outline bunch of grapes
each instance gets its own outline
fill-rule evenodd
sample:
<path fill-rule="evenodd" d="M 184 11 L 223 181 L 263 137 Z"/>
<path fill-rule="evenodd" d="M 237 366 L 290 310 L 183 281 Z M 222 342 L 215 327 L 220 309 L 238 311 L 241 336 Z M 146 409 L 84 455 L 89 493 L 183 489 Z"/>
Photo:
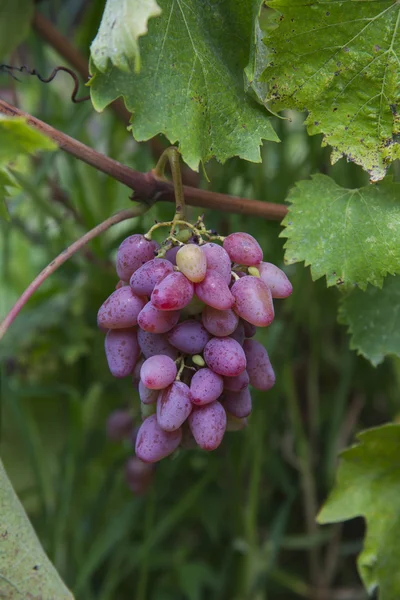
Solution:
<path fill-rule="evenodd" d="M 149 473 L 140 463 L 154 463 L 171 454 L 180 446 L 187 448 L 197 446 L 208 451 L 214 450 L 220 445 L 226 430 L 239 430 L 246 426 L 252 407 L 250 385 L 259 390 L 267 391 L 275 384 L 275 376 L 266 349 L 253 338 L 257 327 L 268 327 L 274 319 L 273 299 L 291 295 L 292 287 L 285 274 L 273 264 L 263 261 L 262 249 L 254 237 L 241 231 L 222 238 L 206 230 L 201 217 L 195 225 L 184 222 L 184 228 L 168 237 L 161 247 L 151 239 L 153 230 L 162 225 L 156 225 L 145 235 L 134 234 L 123 241 L 118 251 L 116 269 L 120 280 L 116 289 L 100 308 L 98 314 L 98 326 L 106 331 L 105 351 L 111 373 L 119 378 L 131 376 L 140 396 L 142 422 L 135 436 L 134 472 Z"/>

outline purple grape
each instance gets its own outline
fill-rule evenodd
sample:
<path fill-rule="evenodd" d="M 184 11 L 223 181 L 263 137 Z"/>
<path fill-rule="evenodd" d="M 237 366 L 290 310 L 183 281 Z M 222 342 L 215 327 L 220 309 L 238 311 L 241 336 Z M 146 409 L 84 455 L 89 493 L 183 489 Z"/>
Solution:
<path fill-rule="evenodd" d="M 154 253 L 159 247 L 156 241 L 148 240 L 141 234 L 134 234 L 125 239 L 121 244 L 118 250 L 116 268 L 118 276 L 125 282 L 129 282 L 130 278 L 135 271 L 145 263 L 154 258 Z"/>
<path fill-rule="evenodd" d="M 168 260 L 157 258 L 148 261 L 133 273 L 130 279 L 130 286 L 133 292 L 139 295 L 150 296 L 154 288 L 159 282 L 169 274 L 173 272 L 173 266 Z"/>
<path fill-rule="evenodd" d="M 153 305 L 151 301 L 144 306 L 138 316 L 138 324 L 142 330 L 152 333 L 165 333 L 171 330 L 178 322 L 180 315 L 179 310 L 171 311 L 160 310 Z"/>
<path fill-rule="evenodd" d="M 133 425 L 133 421 L 132 416 L 128 410 L 121 409 L 117 409 L 112 412 L 109 416 L 107 420 L 106 428 L 107 436 L 110 440 L 116 441 L 120 441 L 129 436 L 131 432 Z"/>
<path fill-rule="evenodd" d="M 193 403 L 199 406 L 202 406 L 215 401 L 219 398 L 223 390 L 223 378 L 212 370 L 207 368 L 201 368 L 193 375 L 190 386 L 191 398 Z"/>
<path fill-rule="evenodd" d="M 152 404 L 156 402 L 157 402 L 158 394 L 158 390 L 154 389 L 150 389 L 148 388 L 144 385 L 142 380 L 140 380 L 138 386 L 138 390 L 140 399 L 143 404 Z"/>
<path fill-rule="evenodd" d="M 167 260 L 173 264 L 171 265 L 176 265 L 176 255 L 180 248 L 179 246 L 175 246 L 177 247 L 173 247 L 166 251 L 165 258 Z"/>
<path fill-rule="evenodd" d="M 270 325 L 274 318 L 274 310 L 271 293 L 268 287 L 258 277 L 246 276 L 234 282 L 231 291 L 235 299 L 234 310 L 241 318 L 256 326 L 266 326 Z"/>
<path fill-rule="evenodd" d="M 178 356 L 178 350 L 169 344 L 166 334 L 160 334 L 150 333 L 139 328 L 138 327 L 137 335 L 140 348 L 145 358 L 150 358 L 151 356 L 164 354 L 175 360 Z M 139 378 L 140 380 L 140 373 Z"/>
<path fill-rule="evenodd" d="M 263 257 L 262 249 L 253 236 L 243 232 L 237 232 L 226 237 L 223 243 L 223 247 L 226 251 L 233 262 L 241 265 L 254 266 L 261 262 Z"/>
<path fill-rule="evenodd" d="M 249 376 L 246 369 L 238 375 L 234 377 L 224 377 L 224 389 L 229 391 L 238 392 L 243 390 L 248 386 L 250 381 Z"/>
<path fill-rule="evenodd" d="M 235 330 L 229 337 L 233 338 L 235 340 L 242 346 L 244 342 L 245 338 L 244 327 L 244 322 L 240 319 L 238 325 Z"/>
<path fill-rule="evenodd" d="M 149 463 L 157 462 L 174 452 L 181 442 L 182 434 L 181 428 L 171 432 L 164 431 L 159 425 L 155 414 L 145 419 L 141 426 L 137 436 L 136 445 L 136 454 L 138 458 L 144 462 Z"/>
<path fill-rule="evenodd" d="M 113 376 L 119 378 L 124 378 L 132 373 L 140 354 L 140 349 L 138 344 L 136 331 L 133 329 L 113 329 L 108 332 L 105 339 L 105 350 L 106 356 L 110 370 Z"/>
<path fill-rule="evenodd" d="M 226 413 L 220 402 L 216 401 L 201 407 L 195 407 L 188 419 L 189 425 L 193 435 L 198 445 L 203 449 L 209 451 L 215 450 L 221 444 L 226 428 L 227 420 Z"/>
<path fill-rule="evenodd" d="M 161 428 L 166 431 L 173 431 L 179 428 L 185 422 L 192 410 L 191 398 L 189 387 L 184 383 L 180 381 L 176 381 L 159 393 L 157 403 L 157 421 Z"/>
<path fill-rule="evenodd" d="M 251 338 L 255 335 L 257 330 L 256 326 L 244 320 L 240 322 L 244 323 L 243 324 L 244 330 L 244 334 L 246 338 Z"/>
<path fill-rule="evenodd" d="M 130 490 L 136 495 L 143 495 L 148 489 L 153 479 L 154 465 L 142 461 L 135 456 L 128 459 L 125 465 L 125 480 Z"/>
<path fill-rule="evenodd" d="M 251 385 L 258 390 L 266 391 L 272 388 L 275 383 L 275 375 L 266 350 L 258 341 L 251 339 L 247 339 L 244 343 L 244 350 L 247 361 L 247 369 L 249 376 Z"/>
<path fill-rule="evenodd" d="M 202 282 L 195 284 L 195 294 L 206 304 L 220 310 L 226 310 L 232 307 L 234 303 L 234 298 L 223 276 L 215 270 L 208 270 L 204 279 Z"/>
<path fill-rule="evenodd" d="M 195 320 L 188 320 L 176 325 L 168 335 L 168 340 L 172 345 L 183 353 L 192 355 L 199 354 L 202 352 L 206 344 L 209 340 L 210 336 L 206 330 L 200 322 Z"/>
<path fill-rule="evenodd" d="M 234 311 L 230 309 L 221 311 L 209 306 L 206 306 L 202 314 L 202 321 L 205 328 L 213 335 L 217 337 L 224 337 L 228 336 L 234 332 L 239 322 L 239 318 Z"/>
<path fill-rule="evenodd" d="M 207 344 L 204 350 L 204 359 L 210 369 L 223 376 L 233 377 L 238 375 L 246 369 L 246 358 L 243 349 L 237 341 L 229 337 L 224 338 L 212 338 Z"/>
<path fill-rule="evenodd" d="M 192 299 L 194 292 L 193 284 L 180 272 L 173 272 L 156 285 L 151 295 L 151 301 L 156 308 L 166 311 L 177 310 L 184 308 Z"/>
<path fill-rule="evenodd" d="M 99 326 L 105 328 L 112 329 L 134 327 L 137 323 L 137 319 L 140 312 L 146 304 L 146 300 L 133 293 L 129 287 L 121 287 L 112 293 L 102 305 L 98 311 L 97 320 Z"/>
<path fill-rule="evenodd" d="M 262 262 L 256 266 L 259 271 L 261 280 L 269 287 L 273 298 L 285 298 L 291 295 L 293 289 L 291 284 L 285 273 L 275 265 L 267 262 Z"/>
<path fill-rule="evenodd" d="M 230 258 L 228 254 L 224 248 L 214 243 L 207 243 L 201 246 L 201 247 L 206 256 L 207 262 L 207 269 L 216 271 L 224 278 L 225 282 L 229 285 L 231 278 L 231 262 Z"/>
<path fill-rule="evenodd" d="M 132 378 L 132 383 L 137 386 L 139 384 L 140 378 L 140 370 L 144 360 L 143 356 L 137 361 L 133 371 Z M 137 338 L 139 346 L 140 348 L 140 343 L 139 338 L 140 328 L 137 332 Z"/>
<path fill-rule="evenodd" d="M 165 355 L 155 355 L 145 360 L 142 366 L 140 374 L 141 376 L 141 380 L 146 387 L 150 389 L 160 390 L 165 388 L 171 384 L 175 379 L 177 373 L 177 369 L 174 361 L 169 357 Z"/>
<path fill-rule="evenodd" d="M 226 411 L 231 414 L 238 418 L 247 417 L 251 412 L 252 408 L 252 404 L 251 395 L 249 390 L 250 389 L 246 388 L 239 392 L 228 391 L 224 392 L 224 398 L 223 405 Z"/>

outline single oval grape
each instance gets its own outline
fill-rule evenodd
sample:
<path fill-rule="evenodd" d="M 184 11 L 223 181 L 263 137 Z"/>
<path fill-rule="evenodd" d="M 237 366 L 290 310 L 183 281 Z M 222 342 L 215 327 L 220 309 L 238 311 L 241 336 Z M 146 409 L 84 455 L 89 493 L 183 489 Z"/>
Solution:
<path fill-rule="evenodd" d="M 229 391 L 224 392 L 224 398 L 223 405 L 226 411 L 231 414 L 238 418 L 246 417 L 251 413 L 252 407 L 252 403 L 250 391 L 247 387 L 241 391 L 237 392 Z"/>
<path fill-rule="evenodd" d="M 206 256 L 200 247 L 194 244 L 189 244 L 180 248 L 176 255 L 176 265 L 185 276 L 191 281 L 195 283 L 200 282 L 204 279 L 207 268 L 207 263 Z"/>
<path fill-rule="evenodd" d="M 145 360 L 140 371 L 141 380 L 146 387 L 150 389 L 154 389 L 158 390 L 163 389 L 171 384 L 175 379 L 177 373 L 177 369 L 174 361 L 169 357 L 165 355 L 155 355 Z"/>
<path fill-rule="evenodd" d="M 226 428 L 227 420 L 226 413 L 220 402 L 216 401 L 204 406 L 194 408 L 188 419 L 189 425 L 193 435 L 198 445 L 203 449 L 209 451 L 215 450 L 221 444 Z"/>
<path fill-rule="evenodd" d="M 151 301 L 146 303 L 138 315 L 137 322 L 141 329 L 150 333 L 156 333 L 161 334 L 169 331 L 178 323 L 180 315 L 179 310 L 171 310 L 167 311 L 156 308 Z"/>
<path fill-rule="evenodd" d="M 108 438 L 114 441 L 120 441 L 130 436 L 133 426 L 133 421 L 131 413 L 125 409 L 117 409 L 112 412 L 107 419 L 106 430 Z"/>
<path fill-rule="evenodd" d="M 275 383 L 275 375 L 269 357 L 267 350 L 258 341 L 251 339 L 246 339 L 244 343 L 244 350 L 247 360 L 247 369 L 250 380 L 250 384 L 255 388 L 259 390 L 266 391 L 272 388 Z"/>
<path fill-rule="evenodd" d="M 257 267 L 259 271 L 261 280 L 268 286 L 271 292 L 272 298 L 285 298 L 291 295 L 293 290 L 291 283 L 285 273 L 274 264 L 266 262 L 261 262 Z"/>
<path fill-rule="evenodd" d="M 155 286 L 164 278 L 169 274 L 173 272 L 173 267 L 170 261 L 159 258 L 155 258 L 148 261 L 133 273 L 130 279 L 130 286 L 133 292 L 139 295 L 150 296 Z"/>
<path fill-rule="evenodd" d="M 230 337 L 224 338 L 212 338 L 205 347 L 204 352 L 204 358 L 207 364 L 207 366 L 215 372 L 223 376 L 233 377 L 238 375 L 246 369 L 246 359 L 244 351 L 238 342 Z"/>
<path fill-rule="evenodd" d="M 161 428 L 166 431 L 173 431 L 179 428 L 186 421 L 192 410 L 189 387 L 184 383 L 180 381 L 176 381 L 159 393 L 157 401 L 157 421 Z"/>
<path fill-rule="evenodd" d="M 228 336 L 234 332 L 239 322 L 239 318 L 234 311 L 230 309 L 222 311 L 209 306 L 206 306 L 202 314 L 202 321 L 205 328 L 213 335 L 217 337 L 224 337 Z"/>
<path fill-rule="evenodd" d="M 125 282 L 129 282 L 130 279 L 134 271 L 135 271 L 145 263 L 154 258 L 155 251 L 159 248 L 159 244 L 152 240 L 147 240 L 142 234 L 134 234 L 124 240 L 119 247 L 117 254 L 116 270 L 120 279 Z"/>
<path fill-rule="evenodd" d="M 119 378 L 124 378 L 132 373 L 140 354 L 140 349 L 138 344 L 136 331 L 133 329 L 110 329 L 105 338 L 105 352 L 109 368 L 113 376 Z"/>
<path fill-rule="evenodd" d="M 221 396 L 223 389 L 223 378 L 212 370 L 207 368 L 201 368 L 193 376 L 190 385 L 191 399 L 194 404 L 201 406 L 208 404 L 215 401 Z"/>
<path fill-rule="evenodd" d="M 142 424 L 137 435 L 135 451 L 138 458 L 147 463 L 154 463 L 171 454 L 180 444 L 182 436 L 181 428 L 171 432 L 164 431 L 159 425 L 155 414 L 145 419 Z"/>
<path fill-rule="evenodd" d="M 193 283 L 188 280 L 181 272 L 173 272 L 156 285 L 151 295 L 151 303 L 157 308 L 164 311 L 179 310 L 185 307 L 192 299 L 194 292 Z"/>
<path fill-rule="evenodd" d="M 168 355 L 174 361 L 178 356 L 178 350 L 169 344 L 166 334 L 158 334 L 147 332 L 138 327 L 137 336 L 139 345 L 145 359 L 158 354 Z M 139 378 L 140 380 L 140 373 Z"/>
<path fill-rule="evenodd" d="M 249 376 L 246 369 L 238 375 L 234 377 L 224 377 L 224 389 L 229 391 L 238 392 L 243 390 L 248 387 L 250 381 Z"/>
<path fill-rule="evenodd" d="M 274 310 L 271 293 L 269 289 L 261 279 L 253 276 L 246 276 L 234 282 L 231 291 L 235 299 L 234 311 L 243 319 L 256 326 L 264 327 L 270 325 L 274 318 Z"/>
<path fill-rule="evenodd" d="M 250 338 L 254 336 L 255 335 L 257 330 L 256 326 L 244 320 L 242 321 L 244 329 L 244 334 L 246 338 Z"/>
<path fill-rule="evenodd" d="M 201 247 L 203 251 L 206 256 L 208 270 L 214 270 L 218 272 L 224 279 L 229 286 L 231 279 L 231 261 L 229 256 L 225 249 L 221 246 L 215 243 L 210 242 L 205 244 Z"/>
<path fill-rule="evenodd" d="M 234 303 L 234 298 L 223 276 L 215 270 L 208 270 L 204 279 L 202 282 L 195 284 L 195 294 L 206 304 L 220 310 L 226 310 L 232 307 Z"/>
<path fill-rule="evenodd" d="M 142 495 L 146 493 L 153 479 L 154 468 L 153 464 L 145 463 L 135 456 L 128 459 L 125 465 L 125 480 L 130 490 L 136 495 Z"/>
<path fill-rule="evenodd" d="M 236 232 L 238 233 L 233 233 L 226 237 L 223 243 L 223 247 L 226 251 L 233 262 L 241 265 L 250 266 L 255 266 L 262 261 L 263 255 L 262 249 L 256 239 L 252 236 L 243 232 Z"/>
<path fill-rule="evenodd" d="M 113 292 L 102 305 L 98 311 L 97 320 L 99 327 L 110 329 L 116 329 L 134 327 L 137 323 L 137 319 L 140 312 L 146 304 L 146 300 L 132 292 L 129 287 L 121 287 Z"/>
<path fill-rule="evenodd" d="M 244 327 L 244 322 L 240 319 L 237 327 L 233 333 L 228 336 L 235 340 L 242 346 L 244 342 L 245 338 Z"/>
<path fill-rule="evenodd" d="M 195 320 L 188 320 L 182 322 L 177 325 L 169 332 L 168 337 L 169 343 L 182 352 L 191 355 L 200 354 L 203 350 L 210 338 L 209 334 L 200 322 Z"/>
<path fill-rule="evenodd" d="M 140 399 L 143 404 L 152 404 L 156 402 L 158 397 L 159 391 L 156 389 L 150 389 L 145 386 L 142 380 L 140 380 L 138 386 L 138 390 Z"/>

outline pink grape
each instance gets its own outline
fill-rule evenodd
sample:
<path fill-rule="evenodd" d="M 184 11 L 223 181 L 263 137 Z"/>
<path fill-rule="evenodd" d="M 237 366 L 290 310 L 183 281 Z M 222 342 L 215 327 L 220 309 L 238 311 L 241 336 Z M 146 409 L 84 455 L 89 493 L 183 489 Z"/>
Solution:
<path fill-rule="evenodd" d="M 237 341 L 229 337 L 224 338 L 212 338 L 205 347 L 204 352 L 204 358 L 209 368 L 220 375 L 233 377 L 238 375 L 246 369 L 246 358 L 243 349 Z"/>
<path fill-rule="evenodd" d="M 136 325 L 138 316 L 147 301 L 136 294 L 128 287 L 121 287 L 112 293 L 102 305 L 98 311 L 97 320 L 99 326 L 103 328 L 114 329 L 132 327 Z"/>
<path fill-rule="evenodd" d="M 235 330 L 229 337 L 233 338 L 235 340 L 242 346 L 244 342 L 245 338 L 244 327 L 244 322 L 240 319 L 238 325 Z"/>
<path fill-rule="evenodd" d="M 133 426 L 133 421 L 131 413 L 127 410 L 121 409 L 117 409 L 112 412 L 109 416 L 107 420 L 106 430 L 108 438 L 114 441 L 119 441 L 125 438 L 129 437 Z"/>
<path fill-rule="evenodd" d="M 150 296 L 156 284 L 158 284 L 164 277 L 173 272 L 173 265 L 167 260 L 159 258 L 155 258 L 148 261 L 133 273 L 130 279 L 130 286 L 133 292 L 139 295 Z"/>
<path fill-rule="evenodd" d="M 143 495 L 148 489 L 153 479 L 154 467 L 152 464 L 145 463 L 135 456 L 128 459 L 125 465 L 125 480 L 130 490 L 137 495 Z"/>
<path fill-rule="evenodd" d="M 207 243 L 201 246 L 203 251 L 206 256 L 207 262 L 207 269 L 217 271 L 224 279 L 229 286 L 231 279 L 231 261 L 229 256 L 225 249 L 217 244 L 213 243 Z"/>
<path fill-rule="evenodd" d="M 141 234 L 134 234 L 125 239 L 121 244 L 118 250 L 116 268 L 118 276 L 125 282 L 129 282 L 131 275 L 146 262 L 154 258 L 154 253 L 159 247 L 156 241 L 148 240 Z"/>
<path fill-rule="evenodd" d="M 144 360 L 143 356 L 137 361 L 133 371 L 132 378 L 132 383 L 137 386 L 140 380 L 140 370 Z M 138 330 L 137 333 L 137 337 L 139 345 L 140 350 L 140 346 L 139 335 L 140 330 Z"/>
<path fill-rule="evenodd" d="M 210 340 L 210 335 L 199 321 L 193 319 L 191 320 L 183 321 L 177 325 L 169 332 L 168 337 L 169 343 L 182 352 L 189 355 L 199 354 L 202 352 L 206 344 Z"/>
<path fill-rule="evenodd" d="M 142 380 L 140 380 L 138 386 L 138 390 L 141 402 L 144 404 L 152 404 L 156 402 L 158 397 L 158 390 L 148 388 L 144 385 Z"/>
<path fill-rule="evenodd" d="M 189 425 L 193 435 L 197 443 L 202 449 L 210 451 L 214 450 L 221 444 L 226 428 L 227 420 L 226 413 L 220 402 L 216 401 L 204 406 L 194 408 L 188 419 Z"/>
<path fill-rule="evenodd" d="M 224 377 L 224 389 L 227 390 L 237 392 L 241 391 L 247 387 L 248 387 L 250 381 L 249 376 L 246 369 L 238 375 L 234 377 Z"/>
<path fill-rule="evenodd" d="M 140 374 L 141 376 L 141 380 L 147 388 L 159 390 L 169 386 L 175 379 L 177 373 L 177 369 L 174 361 L 169 357 L 165 355 L 155 355 L 145 360 L 142 366 Z"/>
<path fill-rule="evenodd" d="M 118 378 L 122 378 L 131 374 L 138 359 L 140 354 L 140 349 L 138 344 L 136 331 L 133 329 L 111 329 L 107 334 L 105 340 L 105 350 L 106 356 L 110 370 L 113 376 Z"/>
<path fill-rule="evenodd" d="M 192 410 L 191 398 L 189 387 L 184 383 L 180 381 L 176 381 L 159 393 L 157 403 L 157 421 L 161 428 L 166 431 L 173 431 L 179 428 L 185 422 Z"/>
<path fill-rule="evenodd" d="M 180 248 L 179 246 L 175 246 L 177 247 L 173 247 L 166 251 L 165 255 L 165 259 L 172 263 L 174 265 L 176 265 L 176 255 Z"/>
<path fill-rule="evenodd" d="M 138 316 L 137 322 L 141 329 L 151 333 L 165 333 L 171 330 L 178 322 L 181 313 L 177 310 L 175 311 L 169 310 L 171 311 L 160 310 L 154 306 L 151 301 L 145 304 Z"/>
<path fill-rule="evenodd" d="M 191 399 L 193 403 L 199 406 L 202 406 L 217 400 L 222 393 L 223 389 L 223 378 L 212 370 L 207 368 L 200 368 L 193 376 L 190 385 Z"/>
<path fill-rule="evenodd" d="M 206 304 L 220 310 L 226 310 L 232 307 L 234 303 L 234 298 L 223 276 L 215 270 L 208 270 L 204 279 L 202 282 L 195 284 L 195 294 Z"/>
<path fill-rule="evenodd" d="M 271 389 L 275 383 L 275 375 L 267 351 L 258 341 L 251 339 L 246 339 L 244 343 L 244 350 L 247 360 L 247 369 L 249 376 L 251 385 L 256 389 L 265 391 Z"/>
<path fill-rule="evenodd" d="M 241 265 L 250 266 L 254 266 L 261 262 L 263 257 L 262 249 L 254 237 L 244 232 L 236 232 L 238 233 L 233 233 L 226 237 L 223 243 L 223 247 L 226 251 L 233 262 Z"/>
<path fill-rule="evenodd" d="M 256 326 L 244 320 L 242 321 L 244 329 L 244 334 L 246 338 L 250 338 L 254 336 L 255 335 L 257 330 Z"/>
<path fill-rule="evenodd" d="M 248 426 L 248 421 L 246 417 L 242 418 L 238 418 L 229 413 L 227 413 L 227 424 L 226 431 L 232 432 L 241 430 Z"/>
<path fill-rule="evenodd" d="M 224 400 L 223 405 L 226 411 L 239 418 L 247 417 L 251 412 L 252 408 L 252 404 L 251 395 L 249 390 L 250 389 L 246 388 L 239 392 L 228 391 L 224 392 Z"/>
<path fill-rule="evenodd" d="M 178 310 L 184 308 L 192 299 L 194 292 L 193 284 L 180 272 L 173 272 L 156 285 L 151 295 L 151 302 L 158 309 L 167 311 L 174 310 Z"/>
<path fill-rule="evenodd" d="M 234 332 L 239 322 L 239 318 L 234 311 L 230 309 L 221 311 L 209 306 L 206 306 L 202 314 L 202 321 L 205 328 L 213 335 L 219 337 L 226 337 Z"/>
<path fill-rule="evenodd" d="M 157 416 L 154 414 L 145 419 L 142 424 L 137 435 L 135 451 L 138 458 L 144 462 L 149 463 L 157 462 L 174 452 L 181 442 L 182 434 L 181 428 L 171 432 L 164 431 L 159 425 L 157 421 Z"/>
<path fill-rule="evenodd" d="M 293 289 L 291 284 L 285 273 L 275 265 L 267 262 L 261 262 L 257 267 L 259 271 L 261 280 L 271 289 L 272 298 L 285 298 L 291 295 Z"/>
<path fill-rule="evenodd" d="M 261 279 L 251 276 L 245 276 L 234 283 L 231 289 L 233 295 L 235 299 L 234 311 L 243 319 L 254 325 L 263 327 L 270 325 L 274 318 L 274 310 L 271 293 L 269 289 Z"/>
<path fill-rule="evenodd" d="M 201 282 L 205 276 L 207 268 L 207 263 L 206 256 L 200 247 L 194 244 L 188 244 L 180 248 L 176 256 L 176 265 L 185 276 L 192 282 Z"/>
<path fill-rule="evenodd" d="M 157 354 L 163 354 L 168 356 L 174 360 L 178 357 L 178 350 L 169 344 L 166 334 L 156 334 L 150 333 L 139 328 L 137 332 L 138 341 L 141 351 L 146 359 Z M 139 378 L 140 380 L 140 373 Z"/>

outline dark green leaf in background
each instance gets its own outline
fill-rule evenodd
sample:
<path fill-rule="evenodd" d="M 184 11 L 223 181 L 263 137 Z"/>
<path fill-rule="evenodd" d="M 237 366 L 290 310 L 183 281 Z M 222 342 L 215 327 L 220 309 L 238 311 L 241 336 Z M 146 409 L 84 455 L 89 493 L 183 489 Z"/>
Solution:
<path fill-rule="evenodd" d="M 14 50 L 18 45 L 28 34 L 33 14 L 34 4 L 32 0 L 0 0 L 0 60 L 7 54 Z"/>

